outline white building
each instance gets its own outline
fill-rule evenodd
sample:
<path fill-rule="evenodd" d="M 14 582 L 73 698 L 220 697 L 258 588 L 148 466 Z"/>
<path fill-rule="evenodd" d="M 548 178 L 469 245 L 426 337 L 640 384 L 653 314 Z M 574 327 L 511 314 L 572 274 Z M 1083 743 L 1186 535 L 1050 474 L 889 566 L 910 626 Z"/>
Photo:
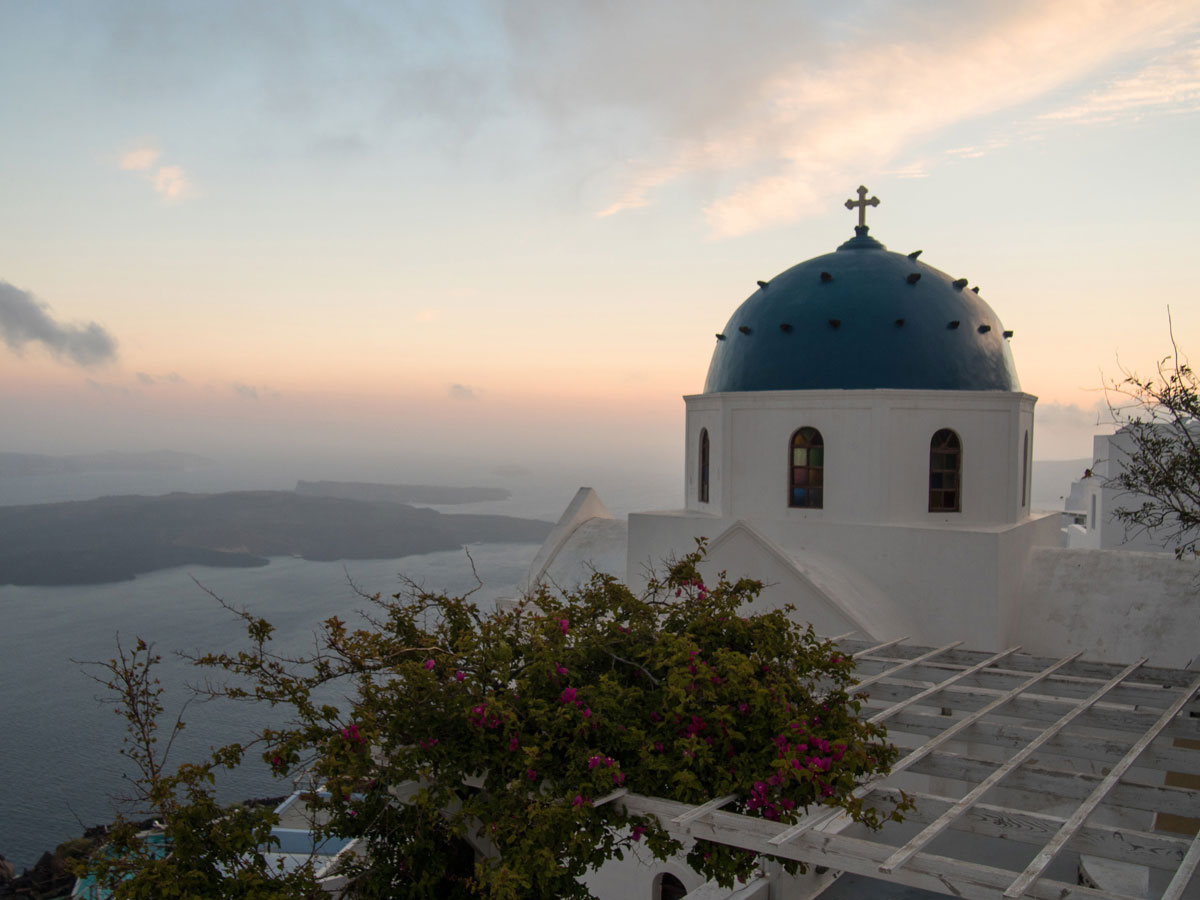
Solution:
<path fill-rule="evenodd" d="M 755 289 L 717 335 L 704 392 L 686 397 L 682 506 L 614 519 L 591 489 L 581 489 L 532 564 L 527 581 L 573 586 L 594 567 L 638 585 L 664 559 L 692 550 L 698 537 L 709 539 L 708 571 L 755 577 L 767 583 L 761 604 L 790 603 L 822 633 L 885 639 L 901 636 L 932 645 L 958 640 L 981 651 L 1017 645 L 1046 656 L 1077 649 L 1096 659 L 1123 660 L 1148 655 L 1159 665 L 1186 666 L 1199 652 L 1193 566 L 1160 553 L 1112 552 L 1108 542 L 1063 546 L 1060 513 L 1030 509 L 1035 397 L 1021 391 L 1008 342 L 1012 334 L 966 280 L 887 248 L 869 235 L 863 217 L 866 189 L 859 191 L 860 225 L 837 250 L 798 264 Z"/>
<path fill-rule="evenodd" d="M 1072 483 L 1070 494 L 1066 503 L 1067 517 L 1073 521 L 1067 526 L 1067 547 L 1112 550 L 1116 549 L 1158 553 L 1174 551 L 1179 542 L 1170 539 L 1170 524 L 1153 532 L 1127 525 L 1116 518 L 1115 511 L 1119 509 L 1138 509 L 1148 498 L 1143 495 L 1125 492 L 1113 486 L 1113 482 L 1124 470 L 1135 448 L 1134 438 L 1126 427 L 1110 435 L 1096 435 L 1093 440 L 1093 464 L 1084 477 Z M 1200 441 L 1200 430 L 1196 430 L 1196 438 Z"/>

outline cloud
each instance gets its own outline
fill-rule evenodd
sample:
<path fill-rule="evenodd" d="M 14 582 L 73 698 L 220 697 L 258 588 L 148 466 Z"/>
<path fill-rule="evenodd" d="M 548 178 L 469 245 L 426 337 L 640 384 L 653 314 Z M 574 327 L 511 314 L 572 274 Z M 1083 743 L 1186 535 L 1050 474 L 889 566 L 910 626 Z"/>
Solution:
<path fill-rule="evenodd" d="M 914 162 L 884 171 L 883 174 L 898 178 L 907 179 L 917 179 L 929 177 L 929 165 L 924 162 Z"/>
<path fill-rule="evenodd" d="M 436 309 L 425 308 L 417 311 L 413 317 L 413 321 L 417 323 L 426 323 L 434 321 L 440 315 Z"/>
<path fill-rule="evenodd" d="M 254 386 L 236 382 L 232 387 L 234 392 L 244 399 L 252 400 L 256 401 L 259 400 L 259 390 Z"/>
<path fill-rule="evenodd" d="M 874 172 L 891 172 L 912 165 L 906 155 L 962 124 L 1005 113 L 1012 127 L 1029 121 L 1029 105 L 1041 104 L 1137 54 L 1163 51 L 1200 22 L 1200 7 L 1188 0 L 1151 0 L 1133 5 L 1116 0 L 1070 0 L 1051 4 L 1030 2 L 984 5 L 933 4 L 941 14 L 917 17 L 897 7 L 868 30 L 852 20 L 842 23 L 843 33 L 823 35 L 815 29 L 782 57 L 773 39 L 759 45 L 758 22 L 731 26 L 732 33 L 763 56 L 763 63 L 751 66 L 738 52 L 719 45 L 689 47 L 690 55 L 720 61 L 721 78 L 679 78 L 680 62 L 667 51 L 634 71 L 662 69 L 672 82 L 690 82 L 714 90 L 699 117 L 693 98 L 676 85 L 661 91 L 648 80 L 633 86 L 621 59 L 604 58 L 618 84 L 593 90 L 663 117 L 657 140 L 622 168 L 615 194 L 596 214 L 603 216 L 651 205 L 673 184 L 700 179 L 712 198 L 703 212 L 714 236 L 733 236 L 828 209 L 830 200 Z M 1089 100 L 1088 108 L 1164 102 L 1181 109 L 1196 99 L 1195 56 L 1189 51 L 1168 53 L 1159 64 Z M 954 156 L 969 157 L 1003 146 L 1003 141 L 956 148 Z M 562 61 L 552 56 L 547 78 L 562 78 Z M 618 26 L 635 32 L 642 23 L 631 15 Z M 570 55 L 585 41 L 579 37 L 557 53 Z M 683 104 L 680 112 L 656 103 L 664 97 Z M 645 102 L 629 98 L 638 85 L 647 94 Z M 595 81 L 605 83 L 598 60 L 593 60 Z M 586 80 L 587 72 L 570 72 L 575 82 Z M 737 71 L 732 84 L 723 83 L 729 70 Z M 792 23 L 781 32 L 797 34 Z M 554 87 L 539 85 L 554 98 Z"/>
<path fill-rule="evenodd" d="M 147 373 L 143 372 L 137 372 L 136 377 L 139 382 L 145 385 L 152 385 L 156 383 L 156 379 Z"/>
<path fill-rule="evenodd" d="M 476 398 L 476 392 L 472 387 L 465 385 L 456 383 L 449 386 L 449 394 L 452 398 L 462 400 L 472 400 Z"/>
<path fill-rule="evenodd" d="M 117 356 L 115 339 L 99 323 L 67 324 L 58 322 L 50 315 L 48 305 L 38 300 L 30 293 L 0 280 L 0 336 L 9 349 L 20 354 L 28 343 L 40 343 L 56 358 L 64 358 L 78 365 L 87 367 L 112 362 Z"/>
<path fill-rule="evenodd" d="M 1111 423 L 1111 414 L 1108 404 L 1102 400 L 1098 400 L 1089 407 L 1082 407 L 1075 403 L 1066 404 L 1054 402 L 1039 403 L 1036 409 L 1036 417 L 1038 426 L 1094 429 Z"/>
<path fill-rule="evenodd" d="M 182 167 L 175 164 L 156 166 L 161 154 L 159 150 L 151 144 L 123 153 L 118 164 L 121 170 L 138 173 L 147 180 L 158 194 L 168 200 L 179 200 L 193 191 L 190 178 Z"/>
<path fill-rule="evenodd" d="M 186 195 L 190 190 L 190 183 L 188 177 L 181 167 L 174 165 L 160 167 L 151 178 L 154 189 L 161 195 L 169 199 L 177 199 Z"/>
<path fill-rule="evenodd" d="M 1093 123 L 1112 122 L 1120 119 L 1135 118 L 1150 113 L 1175 113 L 1200 111 L 1200 41 L 1188 47 L 1159 56 L 1132 76 L 1113 80 L 1102 89 L 1091 93 L 1080 102 L 1042 115 L 1040 119 Z"/>
<path fill-rule="evenodd" d="M 120 162 L 120 169 L 128 171 L 143 171 L 152 167 L 157 160 L 160 154 L 159 150 L 152 146 L 146 146 L 129 151 L 122 155 Z"/>

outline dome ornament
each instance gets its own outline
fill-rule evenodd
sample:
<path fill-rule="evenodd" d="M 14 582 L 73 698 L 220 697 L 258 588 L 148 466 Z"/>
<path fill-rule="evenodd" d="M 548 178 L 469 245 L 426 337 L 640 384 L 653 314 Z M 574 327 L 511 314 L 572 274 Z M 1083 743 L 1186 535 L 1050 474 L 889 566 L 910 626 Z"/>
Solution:
<path fill-rule="evenodd" d="M 848 198 L 845 202 L 845 207 L 850 210 L 858 209 L 858 224 L 855 229 L 857 234 L 865 234 L 868 227 L 865 220 L 866 210 L 868 206 L 875 207 L 880 204 L 880 200 L 874 196 L 867 198 L 868 189 L 864 186 L 860 186 L 857 190 L 858 198 L 857 202 Z"/>

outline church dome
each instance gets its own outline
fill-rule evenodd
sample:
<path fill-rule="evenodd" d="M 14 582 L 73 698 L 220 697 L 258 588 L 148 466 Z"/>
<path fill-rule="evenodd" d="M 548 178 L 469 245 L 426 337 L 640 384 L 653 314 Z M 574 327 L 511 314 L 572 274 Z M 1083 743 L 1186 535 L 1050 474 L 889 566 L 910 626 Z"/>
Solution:
<path fill-rule="evenodd" d="M 860 224 L 854 237 L 830 253 L 802 262 L 764 283 L 739 306 L 718 338 L 705 385 L 705 392 L 842 389 L 898 389 L 982 391 L 1019 391 L 1019 382 L 1006 335 L 996 314 L 967 284 L 915 258 L 889 251 Z"/>

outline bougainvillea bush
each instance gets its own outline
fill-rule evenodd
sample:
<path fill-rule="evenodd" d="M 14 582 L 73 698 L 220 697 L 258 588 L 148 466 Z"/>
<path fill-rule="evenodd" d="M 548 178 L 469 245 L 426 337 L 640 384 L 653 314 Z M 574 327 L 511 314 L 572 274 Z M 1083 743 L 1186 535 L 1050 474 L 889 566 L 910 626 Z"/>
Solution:
<path fill-rule="evenodd" d="M 739 797 L 728 809 L 787 823 L 820 806 L 836 806 L 870 826 L 901 811 L 865 807 L 852 792 L 864 780 L 887 769 L 896 756 L 881 728 L 858 717 L 859 701 L 852 693 L 853 662 L 781 610 L 747 616 L 739 613 L 761 591 L 761 583 L 746 579 L 705 584 L 699 574 L 703 543 L 639 595 L 609 576 L 597 575 L 575 592 L 544 590 L 513 608 L 484 614 L 470 600 L 413 590 L 375 603 L 357 630 L 334 618 L 325 622 L 314 657 L 286 660 L 271 653 L 269 624 L 249 617 L 252 648 L 203 660 L 250 678 L 250 686 L 232 693 L 292 707 L 295 727 L 264 732 L 265 760 L 282 777 L 307 766 L 326 787 L 330 831 L 362 838 L 368 852 L 352 874 L 358 896 L 587 897 L 578 876 L 637 845 L 660 858 L 681 849 L 654 818 L 631 816 L 611 793 L 620 789 L 698 804 L 731 793 Z M 759 861 L 747 852 L 699 841 L 688 855 L 694 869 L 725 884 L 752 873 Z"/>

